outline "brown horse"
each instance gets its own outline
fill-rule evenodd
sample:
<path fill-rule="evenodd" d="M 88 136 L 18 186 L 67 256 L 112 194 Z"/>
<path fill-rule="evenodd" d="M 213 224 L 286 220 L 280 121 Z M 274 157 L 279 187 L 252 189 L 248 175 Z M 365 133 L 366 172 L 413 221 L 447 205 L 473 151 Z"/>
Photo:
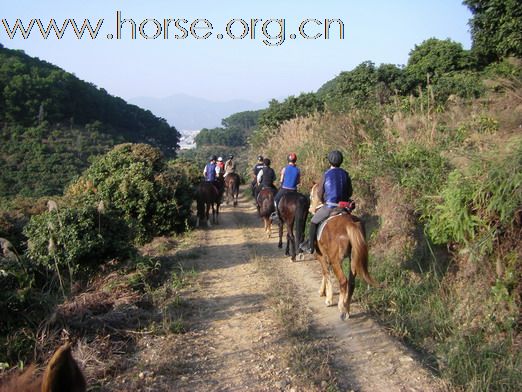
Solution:
<path fill-rule="evenodd" d="M 66 343 L 59 348 L 54 354 L 50 360 L 42 376 L 36 378 L 34 366 L 29 367 L 26 371 L 19 375 L 12 376 L 5 384 L 0 385 L 0 392 L 86 392 L 86 381 L 78 365 L 72 356 L 70 343 Z"/>
<path fill-rule="evenodd" d="M 320 262 L 323 276 L 319 292 L 319 296 L 326 296 L 325 302 L 327 306 L 333 305 L 333 291 L 330 273 L 332 269 L 337 277 L 340 287 L 338 306 L 341 319 L 345 320 L 349 316 L 351 299 L 355 288 L 355 278 L 358 273 L 371 286 L 379 286 L 369 274 L 368 269 L 368 248 L 366 243 L 364 226 L 360 219 L 347 212 L 328 218 L 320 236 L 316 243 L 316 257 Z M 320 201 L 317 195 L 317 185 L 313 185 L 310 197 L 311 201 L 310 211 L 313 215 L 320 206 Z M 350 271 L 348 280 L 341 266 L 343 261 L 346 257 L 350 257 Z"/>
<path fill-rule="evenodd" d="M 296 260 L 296 248 L 301 243 L 304 236 L 304 231 L 310 202 L 308 198 L 297 191 L 285 193 L 281 198 L 278 204 L 279 216 L 280 216 L 279 227 L 279 240 L 278 247 L 282 249 L 283 224 L 286 224 L 287 234 L 287 242 L 285 254 L 291 257 L 292 262 Z"/>
<path fill-rule="evenodd" d="M 264 188 L 260 190 L 256 200 L 258 212 L 259 216 L 263 219 L 264 223 L 264 228 L 267 235 L 267 239 L 271 237 L 272 223 L 271 214 L 275 211 L 274 198 L 275 189 L 271 188 Z"/>
<path fill-rule="evenodd" d="M 212 223 L 218 224 L 219 209 L 221 201 L 221 195 L 217 186 L 210 182 L 203 181 L 198 185 L 196 191 L 197 213 L 197 218 L 196 227 L 199 227 L 200 220 L 206 220 L 208 226 L 211 226 L 210 217 L 210 209 L 212 209 Z"/>
<path fill-rule="evenodd" d="M 225 184 L 226 198 L 227 205 L 232 198 L 233 201 L 233 206 L 236 207 L 238 203 L 238 199 L 240 180 L 240 176 L 236 173 L 229 173 L 224 179 Z"/>

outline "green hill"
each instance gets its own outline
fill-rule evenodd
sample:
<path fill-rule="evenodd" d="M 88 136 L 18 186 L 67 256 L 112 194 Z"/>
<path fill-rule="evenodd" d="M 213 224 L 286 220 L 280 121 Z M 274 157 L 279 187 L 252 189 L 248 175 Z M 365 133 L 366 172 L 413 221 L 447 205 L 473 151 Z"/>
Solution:
<path fill-rule="evenodd" d="M 37 196 L 61 193 L 67 183 L 89 166 L 89 157 L 106 152 L 115 145 L 123 142 L 146 143 L 159 148 L 166 157 L 174 157 L 180 134 L 164 120 L 134 105 L 127 104 L 123 99 L 112 96 L 103 89 L 79 79 L 75 76 L 49 63 L 29 56 L 20 51 L 7 49 L 0 46 L 0 173 L 0 196 L 10 196 L 18 194 L 29 196 Z"/>

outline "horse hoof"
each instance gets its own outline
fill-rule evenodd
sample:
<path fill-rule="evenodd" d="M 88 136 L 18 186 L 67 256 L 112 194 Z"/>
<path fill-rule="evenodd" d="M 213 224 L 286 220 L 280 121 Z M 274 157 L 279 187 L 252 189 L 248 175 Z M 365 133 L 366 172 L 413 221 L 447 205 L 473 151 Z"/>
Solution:
<path fill-rule="evenodd" d="M 350 317 L 346 314 L 348 313 L 344 313 L 344 312 L 340 314 L 340 317 L 341 321 L 345 321 L 345 320 Z"/>
<path fill-rule="evenodd" d="M 320 297 L 326 296 L 326 293 L 323 291 L 319 290 L 318 293 Z"/>
<path fill-rule="evenodd" d="M 278 244 L 278 248 L 281 249 L 282 248 L 282 244 Z"/>
<path fill-rule="evenodd" d="M 332 306 L 332 300 L 331 302 L 328 298 L 327 300 L 326 298 L 325 303 L 327 307 Z"/>

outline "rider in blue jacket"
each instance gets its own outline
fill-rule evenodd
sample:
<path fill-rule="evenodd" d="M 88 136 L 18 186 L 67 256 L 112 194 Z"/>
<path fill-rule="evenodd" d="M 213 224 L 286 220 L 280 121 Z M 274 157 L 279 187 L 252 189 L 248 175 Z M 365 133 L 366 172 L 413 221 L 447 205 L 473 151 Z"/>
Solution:
<path fill-rule="evenodd" d="M 279 201 L 285 193 L 291 192 L 295 192 L 300 181 L 300 169 L 296 166 L 297 157 L 295 153 L 290 153 L 287 158 L 288 165 L 282 169 L 280 177 L 281 185 L 279 190 L 274 199 L 276 206 L 276 212 L 277 210 L 277 206 Z"/>
<path fill-rule="evenodd" d="M 205 181 L 214 183 L 215 182 L 217 173 L 216 172 L 216 163 L 217 157 L 213 154 L 209 159 L 209 161 L 206 165 L 204 169 L 203 173 L 205 180 Z"/>
<path fill-rule="evenodd" d="M 327 158 L 331 166 L 324 174 L 318 185 L 318 189 L 317 195 L 323 204 L 321 208 L 317 210 L 311 221 L 309 229 L 309 240 L 300 245 L 300 249 L 305 253 L 314 253 L 316 232 L 319 224 L 330 216 L 333 211 L 337 207 L 339 202 L 348 202 L 353 192 L 351 179 L 348 173 L 340 167 L 343 161 L 343 156 L 340 151 L 334 150 L 329 153 Z"/>

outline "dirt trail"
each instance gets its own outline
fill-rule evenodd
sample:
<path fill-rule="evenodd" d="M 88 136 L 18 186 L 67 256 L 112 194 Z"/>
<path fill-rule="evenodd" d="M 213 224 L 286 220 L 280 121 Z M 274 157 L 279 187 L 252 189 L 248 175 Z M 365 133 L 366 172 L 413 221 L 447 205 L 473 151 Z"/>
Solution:
<path fill-rule="evenodd" d="M 277 246 L 277 238 L 267 239 L 263 233 L 262 225 L 251 202 L 242 198 L 238 207 L 224 207 L 220 216 L 220 225 L 198 231 L 203 254 L 189 263 L 198 270 L 197 285 L 182 294 L 188 311 L 184 316 L 188 329 L 185 334 L 143 337 L 139 342 L 135 362 L 140 365 L 117 378 L 113 384 L 114 390 L 127 387 L 144 391 L 278 391 L 326 390 L 329 384 L 304 385 L 285 362 L 284 347 L 289 348 L 274 311 L 272 293 L 273 275 L 292 283 L 312 317 L 314 340 L 327 342 L 332 360 L 336 390 L 347 391 L 442 391 L 441 383 L 421 366 L 407 349 L 386 335 L 384 331 L 355 304 L 352 308 L 352 317 L 344 322 L 339 320 L 337 306 L 327 307 L 317 293 L 320 280 L 319 264 L 314 260 L 292 263 Z M 132 372 L 139 373 L 138 381 L 130 381 Z"/>

